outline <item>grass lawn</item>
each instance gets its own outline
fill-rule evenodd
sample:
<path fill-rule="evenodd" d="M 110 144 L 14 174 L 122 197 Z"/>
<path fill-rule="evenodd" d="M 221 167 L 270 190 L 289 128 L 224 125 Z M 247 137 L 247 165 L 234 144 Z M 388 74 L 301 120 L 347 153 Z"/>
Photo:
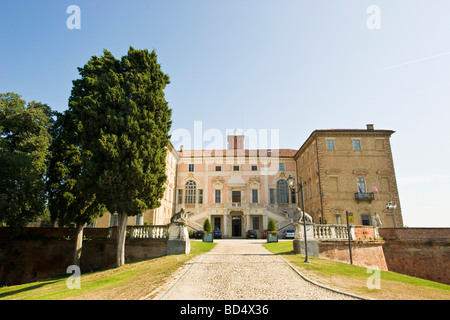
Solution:
<path fill-rule="evenodd" d="M 151 293 L 158 287 L 167 281 L 174 272 L 185 263 L 199 255 L 210 251 L 217 243 L 212 243 L 197 241 L 191 241 L 191 252 L 187 255 L 173 255 L 161 257 L 133 263 L 129 263 L 118 268 L 114 268 L 85 274 L 81 274 L 81 289 L 68 289 L 66 282 L 70 275 L 64 277 L 20 285 L 4 287 L 0 287 L 0 299 L 11 299 L 15 300 L 24 299 L 30 299 L 34 300 L 43 299 L 47 300 L 74 299 L 138 299 Z M 152 298 L 151 294 L 148 298 Z"/>
<path fill-rule="evenodd" d="M 446 300 L 450 300 L 450 286 L 448 285 L 422 279 L 388 271 L 380 271 L 379 289 L 369 289 L 368 284 L 375 284 L 372 280 L 375 276 L 374 271 L 368 272 L 367 268 L 348 264 L 331 260 L 309 257 L 310 264 L 304 263 L 305 256 L 291 253 L 293 249 L 293 241 L 281 241 L 277 243 L 268 243 L 263 245 L 271 252 L 281 255 L 294 266 L 306 277 L 318 283 L 346 292 L 355 294 L 359 296 L 371 299 L 405 300 L 412 299 L 416 300 L 421 299 Z"/>

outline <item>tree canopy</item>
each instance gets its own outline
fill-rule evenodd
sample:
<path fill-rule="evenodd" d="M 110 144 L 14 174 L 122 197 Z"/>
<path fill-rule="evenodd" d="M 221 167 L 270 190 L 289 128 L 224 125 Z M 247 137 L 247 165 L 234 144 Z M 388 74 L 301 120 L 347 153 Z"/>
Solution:
<path fill-rule="evenodd" d="M 11 226 L 21 226 L 41 215 L 45 209 L 45 176 L 49 154 L 49 147 L 51 139 L 49 131 L 52 125 L 52 111 L 47 105 L 33 101 L 27 104 L 17 93 L 0 93 L 0 128 L 1 132 L 0 147 L 0 224 L 5 224 Z"/>

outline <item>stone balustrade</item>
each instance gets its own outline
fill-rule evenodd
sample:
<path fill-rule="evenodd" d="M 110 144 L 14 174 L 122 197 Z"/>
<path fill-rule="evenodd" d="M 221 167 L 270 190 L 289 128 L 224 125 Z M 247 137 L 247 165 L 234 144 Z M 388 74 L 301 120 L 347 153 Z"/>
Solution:
<path fill-rule="evenodd" d="M 348 231 L 347 226 L 339 225 L 333 225 L 317 224 L 315 225 L 314 226 L 314 238 L 321 239 L 341 239 L 343 240 L 348 239 Z"/>
<path fill-rule="evenodd" d="M 128 226 L 127 234 L 129 239 L 166 239 L 167 237 L 168 226 L 166 225 L 157 226 L 159 225 L 153 225 L 155 226 Z"/>

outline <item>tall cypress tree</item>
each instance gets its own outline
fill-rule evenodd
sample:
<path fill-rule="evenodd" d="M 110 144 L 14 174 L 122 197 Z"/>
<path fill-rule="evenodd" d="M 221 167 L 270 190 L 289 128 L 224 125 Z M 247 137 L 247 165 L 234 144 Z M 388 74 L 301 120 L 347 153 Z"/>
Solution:
<path fill-rule="evenodd" d="M 82 79 L 75 80 L 69 102 L 69 109 L 77 120 L 76 126 L 79 133 L 79 144 L 84 153 L 81 185 L 92 194 L 96 194 L 99 202 L 104 204 L 110 213 L 118 213 L 119 217 L 117 248 L 117 266 L 124 264 L 125 256 L 124 248 L 125 241 L 127 217 L 137 215 L 148 209 L 159 207 L 164 191 L 164 184 L 166 180 L 165 163 L 171 123 L 171 110 L 166 102 L 163 90 L 170 83 L 168 75 L 162 72 L 154 50 L 150 53 L 146 50 L 136 50 L 130 46 L 128 54 L 119 60 L 105 49 L 102 57 L 92 57 L 84 67 L 78 69 Z"/>

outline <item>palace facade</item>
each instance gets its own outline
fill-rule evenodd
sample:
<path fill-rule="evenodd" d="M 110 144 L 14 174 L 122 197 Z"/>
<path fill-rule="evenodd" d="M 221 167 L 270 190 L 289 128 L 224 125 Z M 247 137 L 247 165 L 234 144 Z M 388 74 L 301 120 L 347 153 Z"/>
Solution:
<path fill-rule="evenodd" d="M 245 136 L 235 133 L 227 137 L 228 145 L 226 150 L 174 150 L 173 145 L 168 145 L 167 162 L 167 172 L 168 178 L 165 195 L 161 202 L 161 208 L 147 211 L 141 216 L 129 218 L 129 225 L 139 225 L 143 224 L 160 225 L 169 223 L 172 214 L 183 209 L 188 213 L 188 226 L 194 230 L 202 230 L 205 219 L 209 219 L 213 228 L 221 230 L 224 237 L 244 237 L 248 229 L 256 230 L 259 238 L 267 227 L 269 219 L 273 218 L 279 230 L 290 225 L 298 219 L 295 209 L 302 206 L 302 194 L 306 212 L 312 216 L 314 223 L 325 224 L 346 224 L 346 211 L 351 212 L 351 225 L 374 225 L 376 213 L 379 217 L 383 227 L 394 227 L 394 218 L 396 227 L 403 227 L 401 210 L 389 137 L 395 132 L 391 130 L 375 130 L 371 124 L 365 130 L 347 129 L 315 130 L 298 150 L 292 149 L 245 149 Z M 93 224 L 97 227 L 116 225 L 115 216 L 108 213 Z M 389 201 L 398 204 L 395 212 L 385 207 Z M 289 189 L 288 180 L 290 176 L 294 179 L 295 190 Z M 302 192 L 294 192 L 300 190 L 300 180 L 302 184 Z"/>

